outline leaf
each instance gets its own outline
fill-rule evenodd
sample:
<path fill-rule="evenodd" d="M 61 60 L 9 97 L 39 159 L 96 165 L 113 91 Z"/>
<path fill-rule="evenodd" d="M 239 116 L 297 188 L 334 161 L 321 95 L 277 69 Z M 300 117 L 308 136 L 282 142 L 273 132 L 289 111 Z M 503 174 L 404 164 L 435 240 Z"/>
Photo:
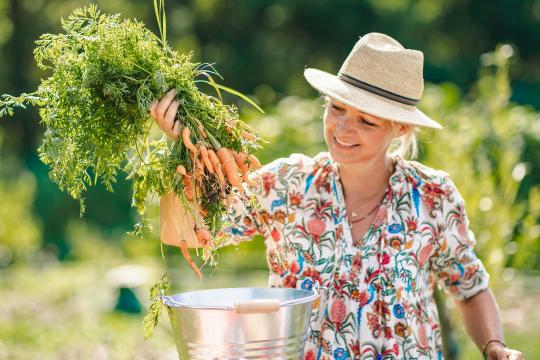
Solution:
<path fill-rule="evenodd" d="M 161 9 L 162 7 L 162 20 L 163 44 L 165 47 L 167 35 L 167 27 L 166 14 L 164 8 L 164 0 L 160 0 L 162 1 Z"/>
<path fill-rule="evenodd" d="M 264 112 L 255 102 L 245 95 L 241 93 L 240 92 L 230 88 L 223 85 L 218 84 L 214 83 L 216 87 L 220 89 L 228 92 L 239 97 L 247 102 L 257 109 L 259 111 L 264 114 Z M 203 82 L 213 86 L 209 81 L 201 80 L 201 82 Z"/>
<path fill-rule="evenodd" d="M 146 340 L 152 337 L 156 327 L 158 324 L 163 305 L 161 296 L 168 290 L 170 286 L 167 273 L 161 277 L 161 281 L 155 284 L 150 288 L 149 293 L 151 303 L 148 311 L 143 320 L 143 329 L 144 337 Z"/>
<path fill-rule="evenodd" d="M 224 102 L 223 101 L 218 85 L 214 80 L 212 76 L 208 73 L 203 71 L 202 74 L 206 76 L 209 80 L 210 85 L 214 88 L 219 97 L 220 101 Z"/>
<path fill-rule="evenodd" d="M 154 0 L 154 7 L 156 19 L 158 26 L 159 31 L 161 36 L 162 36 L 162 28 L 160 16 L 160 11 L 158 8 L 158 0 Z M 163 43 L 162 45 L 164 45 Z"/>

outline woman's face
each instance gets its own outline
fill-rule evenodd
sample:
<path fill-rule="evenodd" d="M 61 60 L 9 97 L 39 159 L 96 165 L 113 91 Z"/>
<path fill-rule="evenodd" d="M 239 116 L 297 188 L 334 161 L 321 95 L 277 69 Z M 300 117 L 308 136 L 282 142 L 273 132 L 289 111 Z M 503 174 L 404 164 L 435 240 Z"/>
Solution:
<path fill-rule="evenodd" d="M 389 145 L 393 139 L 406 133 L 407 129 L 407 125 L 397 124 L 393 127 L 391 122 L 363 112 L 341 102 L 335 99 L 329 97 L 324 116 L 324 136 L 330 153 L 333 159 L 342 164 L 362 162 L 378 159 L 384 159 Z"/>

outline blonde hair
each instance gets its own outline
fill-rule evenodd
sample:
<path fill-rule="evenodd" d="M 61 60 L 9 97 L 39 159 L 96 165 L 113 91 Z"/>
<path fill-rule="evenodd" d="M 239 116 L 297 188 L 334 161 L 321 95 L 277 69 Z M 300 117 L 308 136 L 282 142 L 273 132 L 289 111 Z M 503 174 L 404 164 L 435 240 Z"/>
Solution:
<path fill-rule="evenodd" d="M 407 132 L 403 135 L 393 140 L 388 149 L 389 154 L 392 156 L 399 156 L 403 158 L 407 158 L 414 159 L 418 154 L 418 147 L 417 134 L 419 130 L 418 126 L 411 125 L 407 125 Z M 388 120 L 392 123 L 391 124 L 393 129 L 397 126 L 396 122 Z"/>

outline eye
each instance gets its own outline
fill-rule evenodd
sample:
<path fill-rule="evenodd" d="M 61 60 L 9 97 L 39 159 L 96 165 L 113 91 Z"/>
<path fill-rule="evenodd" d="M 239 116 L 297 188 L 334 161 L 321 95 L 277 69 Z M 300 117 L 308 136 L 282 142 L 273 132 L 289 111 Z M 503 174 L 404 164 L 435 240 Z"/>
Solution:
<path fill-rule="evenodd" d="M 362 122 L 368 126 L 373 127 L 377 127 L 377 124 L 370 122 L 365 119 L 362 119 Z"/>
<path fill-rule="evenodd" d="M 337 105 L 333 104 L 332 103 L 332 108 L 336 110 L 342 112 L 340 111 L 344 111 L 345 110 L 341 107 Z"/>

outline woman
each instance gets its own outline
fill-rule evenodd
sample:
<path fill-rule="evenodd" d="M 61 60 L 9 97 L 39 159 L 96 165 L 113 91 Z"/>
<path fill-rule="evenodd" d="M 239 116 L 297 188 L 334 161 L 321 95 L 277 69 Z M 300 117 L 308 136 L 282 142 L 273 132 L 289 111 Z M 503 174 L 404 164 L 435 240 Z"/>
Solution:
<path fill-rule="evenodd" d="M 432 290 L 435 282 L 454 297 L 469 334 L 488 359 L 523 359 L 521 352 L 508 349 L 504 343 L 498 308 L 488 285 L 488 275 L 473 250 L 475 239 L 469 228 L 463 200 L 447 174 L 404 159 L 405 153 L 415 150 L 415 130 L 419 127 L 442 128 L 439 124 L 418 110 L 416 106 L 423 92 L 423 52 L 405 48 L 390 36 L 371 32 L 359 39 L 337 76 L 315 69 L 307 69 L 304 74 L 308 82 L 327 97 L 324 115 L 324 134 L 328 150 L 312 158 L 299 153 L 276 160 L 249 175 L 257 185 L 245 190 L 257 195 L 263 209 L 252 208 L 249 204 L 234 206 L 228 215 L 234 225 L 224 230 L 230 243 L 248 240 L 256 233 L 264 234 L 270 274 L 269 286 L 310 289 L 315 281 L 329 288 L 327 303 L 319 321 L 312 323 L 304 355 L 308 359 L 442 359 L 440 327 Z M 174 100 L 174 93 L 169 93 L 151 108 L 152 115 L 163 130 L 171 137 L 178 138 L 180 125 L 175 116 L 179 103 Z M 178 233 L 167 231 L 162 241 L 174 245 L 178 240 Z"/>

